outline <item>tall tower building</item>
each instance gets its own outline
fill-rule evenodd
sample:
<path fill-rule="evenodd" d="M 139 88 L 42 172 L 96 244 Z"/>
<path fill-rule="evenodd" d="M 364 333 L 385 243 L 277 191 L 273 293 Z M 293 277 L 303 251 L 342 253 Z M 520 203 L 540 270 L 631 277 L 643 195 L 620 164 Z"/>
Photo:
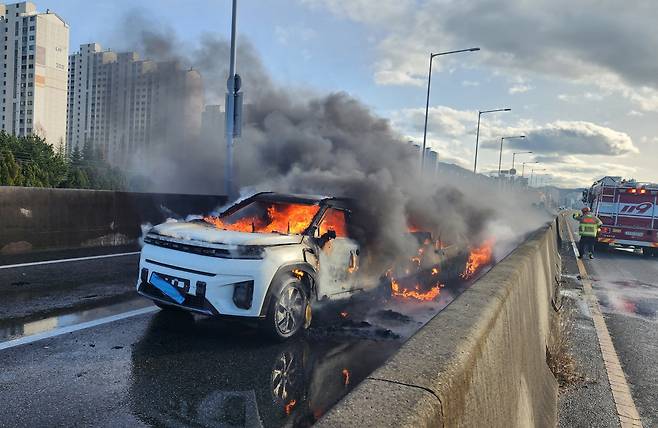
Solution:
<path fill-rule="evenodd" d="M 67 125 L 68 139 L 67 150 L 82 149 L 86 143 L 92 145 L 97 152 L 115 166 L 125 167 L 137 154 L 147 155 L 149 149 L 157 145 L 172 145 L 196 139 L 200 132 L 203 101 L 201 78 L 197 71 L 184 69 L 176 62 L 160 63 L 148 60 L 141 60 L 136 52 L 117 53 L 110 51 L 103 51 L 97 43 L 80 45 L 80 52 L 69 56 L 69 89 Z"/>
<path fill-rule="evenodd" d="M 2 83 L 0 122 L 1 130 L 19 136 L 37 134 L 55 147 L 66 142 L 66 121 L 69 27 L 62 18 L 48 10 L 44 13 L 37 12 L 34 3 L 22 2 L 8 5 L 0 4 L 0 37 L 4 38 L 0 48 L 3 78 Z"/>

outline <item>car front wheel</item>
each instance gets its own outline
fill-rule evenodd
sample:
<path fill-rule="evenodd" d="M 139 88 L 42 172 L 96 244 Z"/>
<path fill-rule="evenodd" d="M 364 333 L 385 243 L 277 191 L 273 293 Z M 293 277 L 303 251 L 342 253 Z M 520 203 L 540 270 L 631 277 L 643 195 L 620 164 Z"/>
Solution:
<path fill-rule="evenodd" d="M 295 277 L 285 278 L 283 285 L 280 288 L 279 292 L 272 296 L 266 318 L 264 327 L 267 333 L 272 337 L 278 340 L 284 340 L 294 336 L 310 324 L 310 308 L 308 298 L 301 281 Z"/>

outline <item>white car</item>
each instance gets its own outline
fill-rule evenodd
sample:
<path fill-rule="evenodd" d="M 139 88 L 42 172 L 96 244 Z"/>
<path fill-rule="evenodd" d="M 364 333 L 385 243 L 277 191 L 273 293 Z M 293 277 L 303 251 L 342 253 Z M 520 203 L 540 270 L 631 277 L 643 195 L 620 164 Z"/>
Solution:
<path fill-rule="evenodd" d="M 137 291 L 164 309 L 177 309 L 208 315 L 259 319 L 268 333 L 281 340 L 291 337 L 310 325 L 312 300 L 347 298 L 357 290 L 356 280 L 359 264 L 359 246 L 351 236 L 349 199 L 268 193 L 257 194 L 236 204 L 219 216 L 186 222 L 169 222 L 153 227 L 146 236 L 141 254 Z"/>

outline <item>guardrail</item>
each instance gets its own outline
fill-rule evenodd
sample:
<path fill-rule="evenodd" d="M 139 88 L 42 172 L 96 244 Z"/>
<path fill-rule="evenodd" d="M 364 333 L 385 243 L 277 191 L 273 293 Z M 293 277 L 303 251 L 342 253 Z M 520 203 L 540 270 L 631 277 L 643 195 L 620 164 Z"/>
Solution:
<path fill-rule="evenodd" d="M 1 186 L 0 191 L 0 254 L 13 253 L 60 248 L 121 245 L 135 243 L 141 235 L 140 225 L 148 222 L 155 224 L 162 222 L 169 217 L 182 216 L 193 213 L 198 214 L 206 213 L 225 203 L 226 196 L 118 192 L 113 191 L 39 188 Z"/>
<path fill-rule="evenodd" d="M 532 234 L 528 239 L 421 329 L 383 366 L 374 372 L 345 397 L 317 423 L 321 427 L 370 426 L 407 426 L 411 427 L 440 426 L 475 426 L 508 427 L 555 426 L 557 421 L 557 384 L 546 362 L 546 351 L 550 342 L 554 312 L 550 303 L 556 292 L 561 265 L 558 249 L 559 231 L 555 222 Z"/>

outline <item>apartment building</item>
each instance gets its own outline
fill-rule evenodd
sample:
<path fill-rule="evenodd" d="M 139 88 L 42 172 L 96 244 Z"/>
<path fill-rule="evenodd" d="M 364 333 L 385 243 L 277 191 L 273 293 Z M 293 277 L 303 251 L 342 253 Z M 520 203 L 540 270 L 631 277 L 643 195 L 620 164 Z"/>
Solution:
<path fill-rule="evenodd" d="M 31 1 L 5 5 L 0 3 L 0 36 L 4 39 L 0 47 L 2 71 L 0 126 L 3 131 L 16 135 L 37 134 L 45 138 L 47 142 L 56 147 L 66 142 L 66 119 L 69 27 L 61 17 L 51 11 L 39 12 Z"/>
<path fill-rule="evenodd" d="M 114 165 L 122 167 L 139 156 L 146 156 L 150 148 L 157 146 L 173 146 L 180 142 L 199 138 L 203 101 L 201 77 L 197 71 L 184 69 L 176 62 L 157 62 L 140 59 L 136 52 L 118 53 L 104 50 L 96 43 L 81 45 L 80 51 L 69 56 L 69 94 L 67 110 L 68 150 L 81 149 L 85 143 L 91 144 L 104 158 Z"/>

